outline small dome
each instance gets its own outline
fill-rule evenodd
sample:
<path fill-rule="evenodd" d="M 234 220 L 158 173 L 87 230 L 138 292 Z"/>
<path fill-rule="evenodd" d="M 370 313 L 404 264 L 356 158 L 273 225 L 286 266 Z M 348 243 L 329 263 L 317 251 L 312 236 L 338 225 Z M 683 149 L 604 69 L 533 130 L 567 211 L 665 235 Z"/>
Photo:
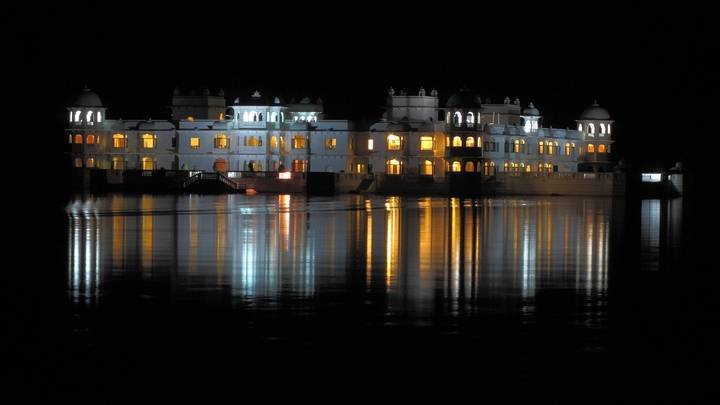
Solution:
<path fill-rule="evenodd" d="M 538 116 L 540 115 L 539 111 L 534 105 L 531 101 L 527 108 L 523 109 L 523 115 L 534 116 Z"/>
<path fill-rule="evenodd" d="M 581 120 L 609 120 L 610 118 L 609 112 L 604 108 L 600 107 L 596 101 L 593 105 L 585 109 L 582 113 L 580 117 Z"/>
<path fill-rule="evenodd" d="M 451 95 L 446 103 L 446 107 L 451 108 L 475 108 L 481 106 L 481 100 L 480 96 L 475 93 L 467 89 L 463 89 L 458 92 Z"/>
<path fill-rule="evenodd" d="M 85 86 L 82 93 L 78 96 L 73 105 L 79 107 L 102 107 L 102 103 L 98 95 L 90 90 Z"/>

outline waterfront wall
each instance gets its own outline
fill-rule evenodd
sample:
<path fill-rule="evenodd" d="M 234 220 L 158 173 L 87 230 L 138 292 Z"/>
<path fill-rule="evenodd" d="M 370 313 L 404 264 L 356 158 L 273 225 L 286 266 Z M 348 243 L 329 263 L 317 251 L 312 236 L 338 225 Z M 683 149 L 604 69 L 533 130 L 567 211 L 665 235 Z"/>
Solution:
<path fill-rule="evenodd" d="M 547 174 L 525 173 L 502 173 L 497 175 L 490 181 L 483 184 L 483 194 L 516 195 L 570 195 L 593 196 L 621 196 L 625 194 L 625 175 L 620 173 L 557 173 Z"/>

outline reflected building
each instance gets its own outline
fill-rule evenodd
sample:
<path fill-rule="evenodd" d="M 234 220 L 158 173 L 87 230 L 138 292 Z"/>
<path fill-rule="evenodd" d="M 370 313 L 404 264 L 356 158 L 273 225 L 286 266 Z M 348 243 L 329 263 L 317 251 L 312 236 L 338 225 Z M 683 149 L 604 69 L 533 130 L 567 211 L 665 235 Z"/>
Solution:
<path fill-rule="evenodd" d="M 613 211 L 610 199 L 554 198 L 412 198 L 348 195 L 332 199 L 310 199 L 301 195 L 230 195 L 202 196 L 110 195 L 102 198 L 75 201 L 68 206 L 68 288 L 75 302 L 95 302 L 102 297 L 104 283 L 132 277 L 150 278 L 170 284 L 172 293 L 186 299 L 222 291 L 240 304 L 276 305 L 281 297 L 309 298 L 328 292 L 350 290 L 383 298 L 389 314 L 420 314 L 440 310 L 460 316 L 488 305 L 506 305 L 512 301 L 531 314 L 537 292 L 547 289 L 571 289 L 593 302 L 604 299 L 607 288 L 609 229 Z M 658 227 L 649 222 L 643 229 L 643 243 L 657 243 Z M 656 211 L 647 209 L 648 220 L 654 220 Z M 677 232 L 671 222 L 668 233 Z"/>

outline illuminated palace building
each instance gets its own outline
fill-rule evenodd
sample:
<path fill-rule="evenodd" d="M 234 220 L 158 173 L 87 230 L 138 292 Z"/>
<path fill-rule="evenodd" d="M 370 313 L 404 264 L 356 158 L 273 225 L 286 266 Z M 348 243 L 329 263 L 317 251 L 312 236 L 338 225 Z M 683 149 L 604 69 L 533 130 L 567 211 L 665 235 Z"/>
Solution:
<path fill-rule="evenodd" d="M 106 119 L 106 109 L 97 93 L 85 89 L 67 111 L 68 125 L 66 136 L 71 148 L 72 165 L 78 168 L 213 171 L 225 172 L 242 171 L 270 172 L 274 171 L 355 173 L 430 179 L 441 181 L 452 175 L 496 176 L 504 173 L 544 175 L 556 172 L 602 172 L 611 170 L 610 154 L 613 122 L 607 111 L 595 104 L 585 109 L 579 117 L 573 130 L 541 127 L 542 115 L 532 102 L 523 108 L 519 99 L 505 98 L 502 103 L 482 102 L 479 95 L 464 89 L 450 96 L 442 107 L 436 89 L 427 93 L 422 87 L 415 96 L 389 88 L 387 96 L 387 108 L 381 120 L 363 128 L 350 121 L 324 119 L 322 99 L 285 102 L 281 97 L 265 97 L 257 91 L 245 98 L 237 98 L 228 106 L 222 90 L 213 95 L 207 88 L 199 94 L 175 91 L 172 98 L 170 120 L 138 120 Z"/>

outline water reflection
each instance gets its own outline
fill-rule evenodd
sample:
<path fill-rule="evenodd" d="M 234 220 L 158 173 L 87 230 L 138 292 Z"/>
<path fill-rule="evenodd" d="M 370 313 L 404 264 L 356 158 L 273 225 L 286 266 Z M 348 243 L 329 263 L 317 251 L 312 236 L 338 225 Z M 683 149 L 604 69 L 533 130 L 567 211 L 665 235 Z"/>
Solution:
<path fill-rule="evenodd" d="M 174 300 L 192 300 L 199 294 L 230 296 L 235 304 L 274 307 L 284 298 L 310 298 L 318 294 L 363 291 L 369 297 L 383 297 L 389 314 L 428 314 L 437 310 L 456 315 L 486 309 L 488 302 L 518 301 L 521 312 L 532 315 L 536 297 L 542 290 L 573 290 L 596 304 L 604 299 L 608 286 L 612 201 L 608 199 L 560 198 L 411 198 L 345 195 L 332 198 L 307 198 L 301 195 L 235 195 L 201 196 L 109 195 L 105 197 L 76 200 L 67 206 L 69 225 L 69 290 L 74 303 L 97 304 L 116 281 L 139 278 L 170 284 Z M 652 251 L 665 232 L 680 235 L 673 220 L 661 226 L 656 202 L 643 202 L 642 244 Z M 668 212 L 680 209 L 671 202 Z"/>
<path fill-rule="evenodd" d="M 669 260 L 673 260 L 673 257 L 664 257 L 662 253 L 672 254 L 677 251 L 681 242 L 682 230 L 682 198 L 676 198 L 671 200 L 647 199 L 641 201 L 641 224 L 640 228 L 641 260 L 641 269 L 647 271 L 658 271 Z"/>

